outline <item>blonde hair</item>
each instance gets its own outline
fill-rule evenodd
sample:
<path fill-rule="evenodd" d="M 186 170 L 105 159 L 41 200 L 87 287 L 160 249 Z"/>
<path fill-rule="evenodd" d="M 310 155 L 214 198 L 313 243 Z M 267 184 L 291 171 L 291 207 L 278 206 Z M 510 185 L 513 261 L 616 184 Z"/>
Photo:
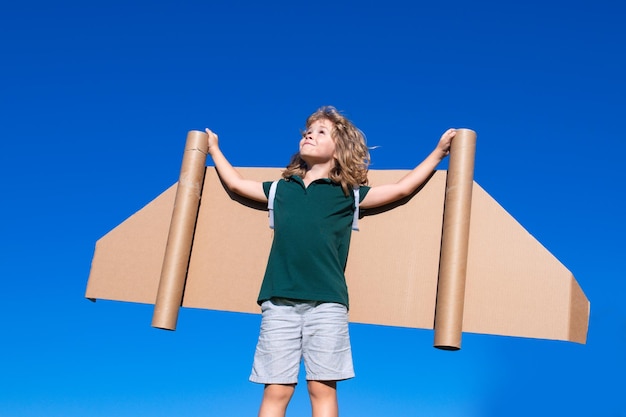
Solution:
<path fill-rule="evenodd" d="M 335 142 L 335 164 L 329 174 L 329 178 L 342 186 L 344 194 L 348 195 L 354 186 L 367 185 L 368 181 L 367 176 L 370 158 L 364 135 L 356 126 L 335 108 L 331 106 L 323 106 L 307 118 L 304 131 L 302 133 L 303 137 L 311 125 L 318 120 L 329 120 L 333 125 L 331 136 Z M 308 168 L 298 151 L 292 158 L 290 162 L 281 175 L 286 178 L 297 175 L 303 178 Z"/>

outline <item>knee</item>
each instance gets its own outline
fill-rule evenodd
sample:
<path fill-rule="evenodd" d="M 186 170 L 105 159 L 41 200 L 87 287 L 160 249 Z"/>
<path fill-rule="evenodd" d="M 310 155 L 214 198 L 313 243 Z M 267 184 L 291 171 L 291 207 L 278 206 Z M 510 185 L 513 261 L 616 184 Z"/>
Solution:
<path fill-rule="evenodd" d="M 338 407 L 336 391 L 336 381 L 309 381 L 307 384 L 313 412 L 313 417 L 338 417 Z"/>
<path fill-rule="evenodd" d="M 318 400 L 323 401 L 328 400 L 332 400 L 336 399 L 336 381 L 308 381 L 307 387 L 310 397 L 313 401 Z"/>
<path fill-rule="evenodd" d="M 295 389 L 295 385 L 293 384 L 281 385 L 283 384 L 269 384 L 265 386 L 263 397 L 263 401 L 266 402 L 276 404 L 287 404 L 290 400 L 293 394 Z"/>

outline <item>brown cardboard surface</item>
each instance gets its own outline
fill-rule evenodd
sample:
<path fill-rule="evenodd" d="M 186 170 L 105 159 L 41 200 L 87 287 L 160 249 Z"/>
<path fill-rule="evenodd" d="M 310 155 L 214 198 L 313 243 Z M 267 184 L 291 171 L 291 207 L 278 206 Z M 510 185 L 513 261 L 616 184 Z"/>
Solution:
<path fill-rule="evenodd" d="M 479 186 L 473 182 L 462 331 L 469 332 L 585 342 L 588 324 L 589 303 L 571 273 Z M 354 232 L 346 273 L 351 301 L 350 320 L 354 322 L 429 329 L 433 329 L 439 265 L 446 180 L 446 171 L 437 171 L 420 191 L 392 206 L 369 211 L 360 221 L 360 232 Z M 265 208 L 226 192 L 212 166 L 206 170 L 182 305 L 186 307 L 254 313 L 260 312 L 256 302 L 272 237 Z M 86 293 L 87 298 L 149 303 L 155 303 L 177 187 L 171 187 L 146 206 L 97 241 Z M 280 177 L 280 168 L 239 168 L 245 177 L 260 180 L 272 180 Z M 372 171 L 369 175 L 371 186 L 397 180 L 408 172 L 399 170 Z"/>
<path fill-rule="evenodd" d="M 104 299 L 153 304 L 155 303 L 163 261 L 176 190 L 176 184 L 169 188 L 151 202 L 117 226 L 96 242 L 85 296 L 91 300 Z"/>
<path fill-rule="evenodd" d="M 585 343 L 589 316 L 589 303 L 571 273 L 512 217 L 475 183 L 472 201 L 472 213 L 467 274 L 463 331 L 516 336 L 523 335 L 538 338 L 564 340 Z"/>

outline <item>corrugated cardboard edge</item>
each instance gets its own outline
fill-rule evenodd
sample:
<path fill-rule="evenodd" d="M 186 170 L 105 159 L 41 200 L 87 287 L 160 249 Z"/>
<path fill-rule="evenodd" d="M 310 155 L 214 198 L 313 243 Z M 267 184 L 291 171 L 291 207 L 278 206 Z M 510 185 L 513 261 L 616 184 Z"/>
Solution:
<path fill-rule="evenodd" d="M 568 340 L 582 344 L 586 343 L 588 330 L 590 310 L 590 303 L 573 275 L 571 277 L 570 312 L 570 323 Z"/>

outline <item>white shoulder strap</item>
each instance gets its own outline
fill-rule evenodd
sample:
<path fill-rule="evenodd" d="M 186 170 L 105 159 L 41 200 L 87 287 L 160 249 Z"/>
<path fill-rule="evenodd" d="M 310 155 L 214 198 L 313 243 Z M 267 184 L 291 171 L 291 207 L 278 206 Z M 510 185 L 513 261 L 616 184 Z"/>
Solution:
<path fill-rule="evenodd" d="M 359 231 L 358 223 L 359 215 L 360 192 L 360 190 L 359 185 L 355 185 L 353 189 L 354 192 L 355 208 L 352 226 L 352 230 L 357 231 Z"/>
<path fill-rule="evenodd" d="M 269 221 L 269 227 L 274 230 L 274 203 L 276 192 L 277 185 L 279 181 L 277 180 L 271 183 L 268 198 Z"/>

